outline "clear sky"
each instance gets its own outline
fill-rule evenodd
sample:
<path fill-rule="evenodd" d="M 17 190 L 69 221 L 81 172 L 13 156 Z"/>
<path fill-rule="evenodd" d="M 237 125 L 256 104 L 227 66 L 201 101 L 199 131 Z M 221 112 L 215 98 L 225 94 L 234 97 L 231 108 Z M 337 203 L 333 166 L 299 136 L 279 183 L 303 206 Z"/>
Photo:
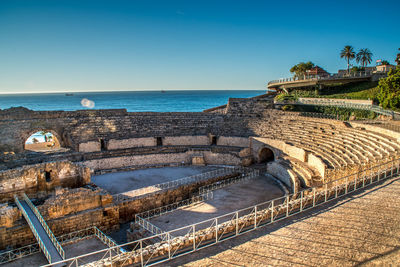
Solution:
<path fill-rule="evenodd" d="M 0 92 L 35 92 L 127 90 L 167 89 L 264 89 L 267 81 L 289 76 L 289 68 L 298 62 L 310 60 L 330 72 L 335 72 L 339 68 L 346 68 L 346 62 L 338 56 L 344 45 L 353 45 L 355 49 L 368 48 L 374 53 L 373 60 L 385 59 L 393 63 L 400 44 L 400 34 L 399 19 L 400 1 L 251 1 L 186 0 L 182 1 L 102 1 L 98 0 L 40 1 L 0 0 Z"/>

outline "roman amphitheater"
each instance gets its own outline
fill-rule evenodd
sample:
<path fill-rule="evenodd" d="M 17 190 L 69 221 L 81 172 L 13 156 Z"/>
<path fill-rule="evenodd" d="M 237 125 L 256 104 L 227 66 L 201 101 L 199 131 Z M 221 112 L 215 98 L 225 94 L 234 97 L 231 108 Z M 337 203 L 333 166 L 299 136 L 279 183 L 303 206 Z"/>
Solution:
<path fill-rule="evenodd" d="M 368 197 L 368 189 L 378 194 L 386 184 L 399 188 L 396 182 L 399 172 L 400 134 L 389 127 L 387 121 L 346 121 L 310 117 L 294 112 L 285 112 L 276 108 L 272 95 L 267 94 L 247 99 L 230 99 L 226 105 L 197 113 L 133 113 L 125 110 L 33 111 L 21 107 L 0 110 L 0 153 L 0 263 L 6 266 L 129 266 L 190 264 L 190 260 L 200 260 L 193 266 L 254 265 L 269 265 L 272 255 L 279 254 L 282 260 L 299 252 L 282 244 L 278 252 L 270 247 L 261 253 L 268 253 L 269 260 L 252 262 L 242 258 L 242 253 L 229 263 L 223 254 L 246 245 L 255 233 L 265 232 L 256 239 L 271 238 L 264 242 L 274 243 L 272 231 L 285 231 L 294 223 L 322 221 L 321 214 L 313 215 L 312 211 L 331 208 L 342 201 L 358 198 L 361 191 Z M 376 238 L 372 255 L 350 250 L 352 245 L 334 252 L 300 256 L 304 261 L 281 261 L 275 265 L 329 265 L 352 266 L 374 257 L 378 253 L 387 254 Z M 390 218 L 398 213 L 397 195 L 386 201 L 381 201 L 371 218 L 383 214 Z M 51 133 L 52 145 L 39 148 L 25 142 L 33 134 L 41 131 Z M 345 244 L 352 234 L 342 234 L 338 242 L 329 234 L 336 229 L 332 224 L 312 243 L 320 247 L 325 235 L 333 242 Z M 369 226 L 349 217 L 342 217 L 341 222 L 346 222 L 340 229 L 350 228 L 352 220 L 359 224 L 350 233 L 356 233 Z M 208 258 L 215 251 L 222 253 L 218 261 L 202 262 L 197 256 Z M 391 248 L 399 248 L 398 233 L 389 232 L 394 239 Z M 343 251 L 350 252 L 352 261 L 343 262 Z M 396 193 L 394 189 L 386 189 L 386 193 L 378 196 L 383 198 Z M 311 234 L 303 232 L 297 243 L 306 246 L 300 241 Z M 370 233 L 357 242 L 368 242 Z M 351 216 L 359 213 L 354 206 Z M 380 227 L 380 221 L 376 221 L 376 228 Z"/>

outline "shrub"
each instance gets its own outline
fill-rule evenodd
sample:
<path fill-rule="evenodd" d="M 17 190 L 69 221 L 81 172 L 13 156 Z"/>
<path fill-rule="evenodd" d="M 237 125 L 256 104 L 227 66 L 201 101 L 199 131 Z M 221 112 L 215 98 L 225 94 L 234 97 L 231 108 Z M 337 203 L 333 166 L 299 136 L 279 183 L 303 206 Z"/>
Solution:
<path fill-rule="evenodd" d="M 380 91 L 377 96 L 380 104 L 383 108 L 396 110 L 400 110 L 400 67 L 398 67 L 394 70 L 390 70 L 386 78 L 380 79 L 378 87 Z"/>

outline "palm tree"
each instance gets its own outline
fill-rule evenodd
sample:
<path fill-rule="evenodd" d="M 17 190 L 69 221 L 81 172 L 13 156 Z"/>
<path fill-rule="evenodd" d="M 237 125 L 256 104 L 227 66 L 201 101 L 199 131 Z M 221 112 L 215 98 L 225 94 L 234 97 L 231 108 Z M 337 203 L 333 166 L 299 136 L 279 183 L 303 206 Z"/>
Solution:
<path fill-rule="evenodd" d="M 355 55 L 354 48 L 352 46 L 348 45 L 344 47 L 340 54 L 340 57 L 343 58 L 347 59 L 347 73 L 349 73 L 350 60 L 353 59 L 354 59 Z"/>
<path fill-rule="evenodd" d="M 357 53 L 356 58 L 357 63 L 361 63 L 362 67 L 365 67 L 372 62 L 372 55 L 373 55 L 371 51 L 367 48 L 363 49 L 362 49 Z"/>

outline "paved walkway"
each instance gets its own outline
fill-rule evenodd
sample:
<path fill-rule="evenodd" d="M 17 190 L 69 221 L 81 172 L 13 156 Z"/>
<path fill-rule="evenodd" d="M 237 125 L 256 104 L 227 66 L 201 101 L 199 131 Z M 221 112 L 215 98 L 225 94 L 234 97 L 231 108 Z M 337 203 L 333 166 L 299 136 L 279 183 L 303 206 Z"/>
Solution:
<path fill-rule="evenodd" d="M 400 177 L 382 183 L 374 187 L 354 193 L 347 197 L 304 213 L 224 242 L 219 244 L 179 258 L 163 264 L 166 266 L 252 266 L 400 266 Z"/>

